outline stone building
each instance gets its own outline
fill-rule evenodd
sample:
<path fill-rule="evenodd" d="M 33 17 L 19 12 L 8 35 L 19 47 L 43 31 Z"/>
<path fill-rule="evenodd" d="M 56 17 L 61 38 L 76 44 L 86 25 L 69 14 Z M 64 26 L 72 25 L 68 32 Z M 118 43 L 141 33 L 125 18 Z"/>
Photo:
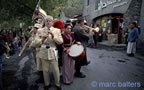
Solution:
<path fill-rule="evenodd" d="M 144 31 L 143 27 L 144 28 L 141 24 L 144 22 L 144 15 L 143 10 L 144 12 L 143 5 L 144 1 L 142 0 L 84 0 L 83 12 L 83 16 L 84 16 L 88 23 L 88 24 L 95 23 L 100 24 L 104 32 L 106 32 L 107 38 L 111 43 L 124 43 L 125 38 L 124 37 L 124 33 L 126 29 L 127 29 L 129 24 L 134 21 L 137 21 L 139 26 L 141 26 L 141 30 L 140 41 L 143 42 L 144 40 L 142 39 Z"/>
<path fill-rule="evenodd" d="M 138 47 L 143 48 L 144 48 L 144 1 L 142 0 L 142 1 L 141 5 L 142 3 L 141 8 L 140 20 L 139 25 L 141 29 L 141 33 L 139 37 L 138 43 Z"/>

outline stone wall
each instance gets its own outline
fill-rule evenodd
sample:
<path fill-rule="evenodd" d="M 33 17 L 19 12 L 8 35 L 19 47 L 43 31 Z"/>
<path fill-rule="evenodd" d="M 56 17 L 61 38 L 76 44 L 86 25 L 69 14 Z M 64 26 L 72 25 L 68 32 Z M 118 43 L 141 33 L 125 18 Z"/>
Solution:
<path fill-rule="evenodd" d="M 144 0 L 143 0 L 141 8 L 141 12 L 140 23 L 141 33 L 139 37 L 138 43 L 138 47 L 143 48 L 144 48 Z"/>
<path fill-rule="evenodd" d="M 123 30 L 125 31 L 126 30 L 128 29 L 129 24 L 131 24 L 133 21 L 138 21 L 138 24 L 140 22 L 141 6 L 142 5 L 142 2 L 143 0 L 132 0 L 131 3 L 127 11 L 126 11 L 126 13 L 124 14 L 124 17 L 123 20 L 125 21 L 123 22 L 124 23 L 124 27 Z M 124 37 L 124 32 L 123 32 L 123 37 Z M 123 43 L 125 40 L 123 40 Z M 123 38 L 124 39 L 124 38 Z"/>
<path fill-rule="evenodd" d="M 142 0 L 132 0 L 130 5 L 128 9 L 124 15 L 124 31 L 130 23 L 134 21 L 139 21 L 140 19 L 141 6 Z"/>

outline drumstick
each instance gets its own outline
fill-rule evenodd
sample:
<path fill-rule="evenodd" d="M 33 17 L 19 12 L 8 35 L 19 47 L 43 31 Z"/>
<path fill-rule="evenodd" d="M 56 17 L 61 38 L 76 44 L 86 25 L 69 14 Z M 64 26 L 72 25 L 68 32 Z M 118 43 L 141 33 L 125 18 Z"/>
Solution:
<path fill-rule="evenodd" d="M 72 46 L 74 44 L 75 40 L 72 42 Z"/>

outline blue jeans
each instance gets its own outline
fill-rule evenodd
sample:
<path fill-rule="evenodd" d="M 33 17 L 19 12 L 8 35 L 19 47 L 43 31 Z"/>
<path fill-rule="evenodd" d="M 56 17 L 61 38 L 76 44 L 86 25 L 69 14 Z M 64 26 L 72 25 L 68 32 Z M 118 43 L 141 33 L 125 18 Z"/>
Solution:
<path fill-rule="evenodd" d="M 2 56 L 0 56 L 0 90 L 2 87 Z"/>

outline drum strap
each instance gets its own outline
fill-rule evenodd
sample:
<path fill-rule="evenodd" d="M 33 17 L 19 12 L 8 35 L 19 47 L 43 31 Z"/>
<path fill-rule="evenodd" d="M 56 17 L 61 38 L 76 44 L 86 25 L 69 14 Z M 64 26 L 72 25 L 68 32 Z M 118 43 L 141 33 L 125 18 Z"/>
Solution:
<path fill-rule="evenodd" d="M 70 35 L 70 45 L 72 45 L 72 37 Z"/>

